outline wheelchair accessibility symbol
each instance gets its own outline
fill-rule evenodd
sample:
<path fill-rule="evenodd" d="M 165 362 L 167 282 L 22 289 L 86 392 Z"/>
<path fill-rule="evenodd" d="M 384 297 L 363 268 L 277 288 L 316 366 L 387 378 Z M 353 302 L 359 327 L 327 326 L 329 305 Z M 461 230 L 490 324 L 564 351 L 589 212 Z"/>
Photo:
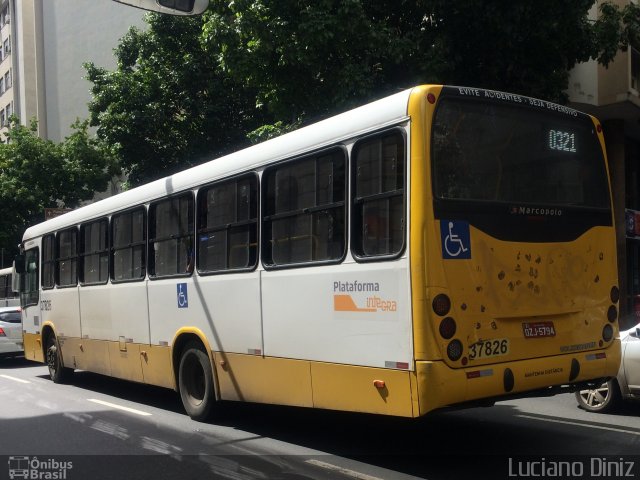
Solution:
<path fill-rule="evenodd" d="M 443 259 L 471 259 L 471 249 L 469 228 L 469 224 L 465 221 L 441 220 L 440 223 L 442 250 Z"/>
<path fill-rule="evenodd" d="M 188 304 L 187 285 L 186 283 L 177 283 L 177 302 L 178 308 L 188 308 Z"/>

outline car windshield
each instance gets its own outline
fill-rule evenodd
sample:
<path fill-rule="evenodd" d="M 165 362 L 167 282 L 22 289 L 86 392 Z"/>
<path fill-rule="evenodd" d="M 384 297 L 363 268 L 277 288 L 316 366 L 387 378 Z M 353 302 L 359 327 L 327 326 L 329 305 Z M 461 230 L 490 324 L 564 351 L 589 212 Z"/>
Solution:
<path fill-rule="evenodd" d="M 0 321 L 1 321 L 9 323 L 20 323 L 21 321 L 21 316 L 20 312 L 14 311 L 12 312 L 4 312 L 0 313 Z"/>

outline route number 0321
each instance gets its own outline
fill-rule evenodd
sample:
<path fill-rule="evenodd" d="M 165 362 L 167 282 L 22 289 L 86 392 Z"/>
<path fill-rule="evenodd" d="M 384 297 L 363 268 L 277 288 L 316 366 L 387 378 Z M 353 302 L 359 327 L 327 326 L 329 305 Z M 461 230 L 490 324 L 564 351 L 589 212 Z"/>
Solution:
<path fill-rule="evenodd" d="M 497 339 L 477 342 L 469 347 L 469 360 L 473 360 L 481 358 L 485 358 L 505 355 L 509 353 L 509 340 L 505 338 L 506 339 Z"/>
<path fill-rule="evenodd" d="M 549 148 L 553 150 L 566 152 L 570 152 L 575 153 L 576 151 L 575 137 L 575 133 L 564 132 L 557 130 L 549 130 L 549 135 L 548 139 L 549 143 Z"/>

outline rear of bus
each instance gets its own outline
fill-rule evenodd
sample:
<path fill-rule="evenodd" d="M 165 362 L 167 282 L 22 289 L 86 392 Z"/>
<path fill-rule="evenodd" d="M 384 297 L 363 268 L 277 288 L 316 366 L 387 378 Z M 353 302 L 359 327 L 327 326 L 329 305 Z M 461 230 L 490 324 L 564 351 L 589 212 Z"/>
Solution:
<path fill-rule="evenodd" d="M 618 289 L 615 234 L 602 128 L 596 119 L 569 108 L 522 96 L 477 89 L 450 87 L 421 87 L 413 91 L 408 109 L 412 118 L 411 237 L 412 279 L 417 384 L 421 414 L 443 406 L 533 392 L 543 394 L 560 385 L 579 384 L 616 375 L 620 357 L 618 326 Z"/>

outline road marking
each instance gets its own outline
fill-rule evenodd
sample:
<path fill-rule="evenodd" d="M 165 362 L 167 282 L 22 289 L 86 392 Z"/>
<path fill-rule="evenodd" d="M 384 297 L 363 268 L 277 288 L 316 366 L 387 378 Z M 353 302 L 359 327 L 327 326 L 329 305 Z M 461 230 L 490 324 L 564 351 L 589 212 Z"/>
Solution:
<path fill-rule="evenodd" d="M 309 459 L 304 462 L 321 468 L 340 473 L 359 480 L 382 480 L 381 478 L 362 473 L 352 470 L 337 466 L 332 464 L 317 460 L 313 459 Z"/>
<path fill-rule="evenodd" d="M 562 420 L 543 418 L 533 416 L 518 414 L 517 417 L 535 420 L 544 421 L 555 423 L 571 425 L 602 430 L 610 431 L 635 435 L 640 437 L 640 433 L 639 431 L 603 426 L 586 424 L 584 423 L 574 422 Z"/>
<path fill-rule="evenodd" d="M 99 404 L 131 413 L 143 416 L 150 416 L 153 414 L 135 409 L 119 405 L 104 401 L 96 399 L 88 399 L 88 401 Z"/>
<path fill-rule="evenodd" d="M 28 384 L 32 382 L 26 380 L 14 377 L 8 375 L 0 374 L 0 377 L 15 381 L 16 382 Z"/>

